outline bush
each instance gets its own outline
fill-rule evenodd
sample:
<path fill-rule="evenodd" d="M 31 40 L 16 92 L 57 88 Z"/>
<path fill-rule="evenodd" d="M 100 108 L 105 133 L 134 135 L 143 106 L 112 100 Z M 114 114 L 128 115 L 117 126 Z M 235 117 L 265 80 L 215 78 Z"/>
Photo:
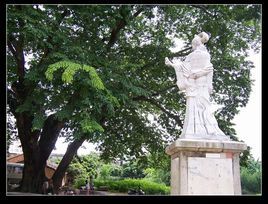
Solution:
<path fill-rule="evenodd" d="M 147 179 L 125 179 L 121 180 L 114 181 L 108 180 L 107 181 L 101 180 L 95 180 L 94 185 L 97 189 L 98 188 L 101 186 L 107 186 L 110 191 L 121 192 L 128 192 L 128 190 L 133 189 L 137 189 L 140 187 L 145 193 L 146 194 L 169 194 L 170 190 L 170 187 L 165 186 L 164 184 L 160 184 L 146 180 Z"/>
<path fill-rule="evenodd" d="M 86 184 L 86 178 L 82 177 L 79 177 L 75 179 L 74 182 L 73 187 L 77 189 L 78 189 L 82 186 L 85 186 Z"/>
<path fill-rule="evenodd" d="M 103 164 L 100 168 L 98 178 L 101 179 L 105 180 L 107 179 L 111 180 L 113 179 L 117 179 L 121 177 L 122 171 L 122 167 L 112 163 L 110 164 Z"/>
<path fill-rule="evenodd" d="M 142 163 L 139 159 L 134 160 L 136 161 L 131 161 L 124 164 L 123 163 L 122 176 L 124 178 L 129 178 L 138 179 L 146 177 L 142 170 L 146 168 L 146 164 Z"/>
<path fill-rule="evenodd" d="M 146 175 L 144 179 L 157 183 L 162 184 L 170 185 L 170 171 L 167 172 L 162 169 L 150 168 L 148 168 L 144 170 L 144 174 Z"/>
<path fill-rule="evenodd" d="M 241 181 L 242 193 L 245 194 L 253 194 L 260 193 L 261 191 L 261 171 L 259 171 L 251 172 L 250 169 L 243 167 L 241 169 Z"/>

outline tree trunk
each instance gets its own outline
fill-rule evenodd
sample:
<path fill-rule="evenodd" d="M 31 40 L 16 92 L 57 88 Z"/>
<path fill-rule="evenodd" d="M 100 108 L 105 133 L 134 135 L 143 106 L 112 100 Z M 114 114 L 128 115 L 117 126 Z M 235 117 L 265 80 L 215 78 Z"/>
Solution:
<path fill-rule="evenodd" d="M 79 148 L 83 143 L 86 140 L 81 138 L 81 139 L 74 140 L 73 142 L 69 144 L 67 150 L 62 159 L 53 176 L 53 183 L 55 192 L 58 193 L 60 186 L 61 188 L 62 181 L 64 177 L 66 171 L 74 156 Z"/>
<path fill-rule="evenodd" d="M 52 115 L 48 116 L 48 117 L 45 122 L 43 128 L 39 142 L 40 158 L 39 158 L 42 163 L 46 162 L 47 160 L 54 148 L 60 132 L 64 125 L 64 122 L 57 119 L 53 113 Z"/>
<path fill-rule="evenodd" d="M 45 122 L 43 128 L 41 135 L 40 141 L 38 143 L 38 139 L 40 134 L 41 133 L 36 131 L 32 132 L 31 127 L 32 129 L 32 119 L 25 114 L 21 114 L 17 119 L 18 129 L 18 134 L 21 141 L 24 157 L 24 163 L 23 176 L 20 187 L 20 191 L 24 192 L 41 193 L 42 191 L 42 185 L 45 178 L 45 173 L 46 161 L 54 147 L 58 137 L 59 133 L 63 126 L 63 122 L 56 120 L 53 115 L 50 115 Z"/>
<path fill-rule="evenodd" d="M 39 186 L 40 180 L 43 180 L 44 174 L 44 167 L 42 172 L 38 157 L 39 152 L 39 148 L 37 142 L 39 135 L 40 132 L 37 131 L 33 132 L 31 130 L 32 118 L 27 115 L 27 113 L 20 113 L 19 115 L 18 113 L 16 120 L 17 118 L 18 135 L 20 139 L 22 146 L 24 158 L 24 161 L 23 176 L 20 187 L 20 190 L 24 192 L 38 192 L 41 187 Z"/>
<path fill-rule="evenodd" d="M 27 156 L 24 156 L 24 162 L 23 177 L 22 182 L 20 187 L 20 191 L 24 192 L 41 193 L 42 191 L 42 185 L 45 178 L 45 168 L 46 164 L 42 164 L 37 161 L 36 160 L 35 158 L 31 157 L 27 158 Z M 28 155 L 26 154 L 25 154 L 25 150 L 23 155 Z M 34 152 L 30 150 L 29 152 Z"/>

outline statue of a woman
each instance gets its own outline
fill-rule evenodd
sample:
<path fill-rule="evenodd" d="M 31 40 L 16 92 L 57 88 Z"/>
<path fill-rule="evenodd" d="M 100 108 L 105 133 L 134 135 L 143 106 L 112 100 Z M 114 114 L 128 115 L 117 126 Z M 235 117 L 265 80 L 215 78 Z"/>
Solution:
<path fill-rule="evenodd" d="M 165 58 L 165 64 L 174 67 L 176 72 L 177 80 L 177 84 L 180 90 L 185 92 L 187 101 L 186 104 L 186 115 L 184 121 L 183 130 L 180 138 L 205 139 L 229 140 L 229 137 L 224 134 L 220 129 L 217 122 L 213 112 L 211 110 L 211 105 L 209 99 L 212 89 L 213 66 L 210 61 L 210 55 L 204 45 L 209 39 L 209 35 L 204 32 L 194 36 L 194 38 L 192 41 L 192 47 L 193 51 L 187 56 L 184 62 L 173 63 L 167 58 Z"/>

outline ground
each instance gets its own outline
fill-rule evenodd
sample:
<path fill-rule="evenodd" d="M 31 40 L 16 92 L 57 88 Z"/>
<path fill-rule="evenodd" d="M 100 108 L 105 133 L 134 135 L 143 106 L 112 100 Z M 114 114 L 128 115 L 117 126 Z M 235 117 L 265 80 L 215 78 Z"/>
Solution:
<path fill-rule="evenodd" d="M 84 195 L 86 194 L 80 195 L 48 195 L 38 194 L 30 193 L 14 192 L 7 192 L 6 196 L 125 196 L 129 194 L 125 193 L 119 193 L 104 191 L 95 191 L 95 193 L 94 194 Z"/>

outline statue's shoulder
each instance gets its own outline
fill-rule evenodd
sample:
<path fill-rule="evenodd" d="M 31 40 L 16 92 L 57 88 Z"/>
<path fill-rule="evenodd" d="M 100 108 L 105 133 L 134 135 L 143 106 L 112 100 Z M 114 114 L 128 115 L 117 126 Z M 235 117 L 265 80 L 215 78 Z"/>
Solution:
<path fill-rule="evenodd" d="M 206 50 L 197 50 L 193 51 L 193 52 L 189 54 L 190 58 L 197 57 L 210 57 L 210 55 L 208 51 Z"/>

